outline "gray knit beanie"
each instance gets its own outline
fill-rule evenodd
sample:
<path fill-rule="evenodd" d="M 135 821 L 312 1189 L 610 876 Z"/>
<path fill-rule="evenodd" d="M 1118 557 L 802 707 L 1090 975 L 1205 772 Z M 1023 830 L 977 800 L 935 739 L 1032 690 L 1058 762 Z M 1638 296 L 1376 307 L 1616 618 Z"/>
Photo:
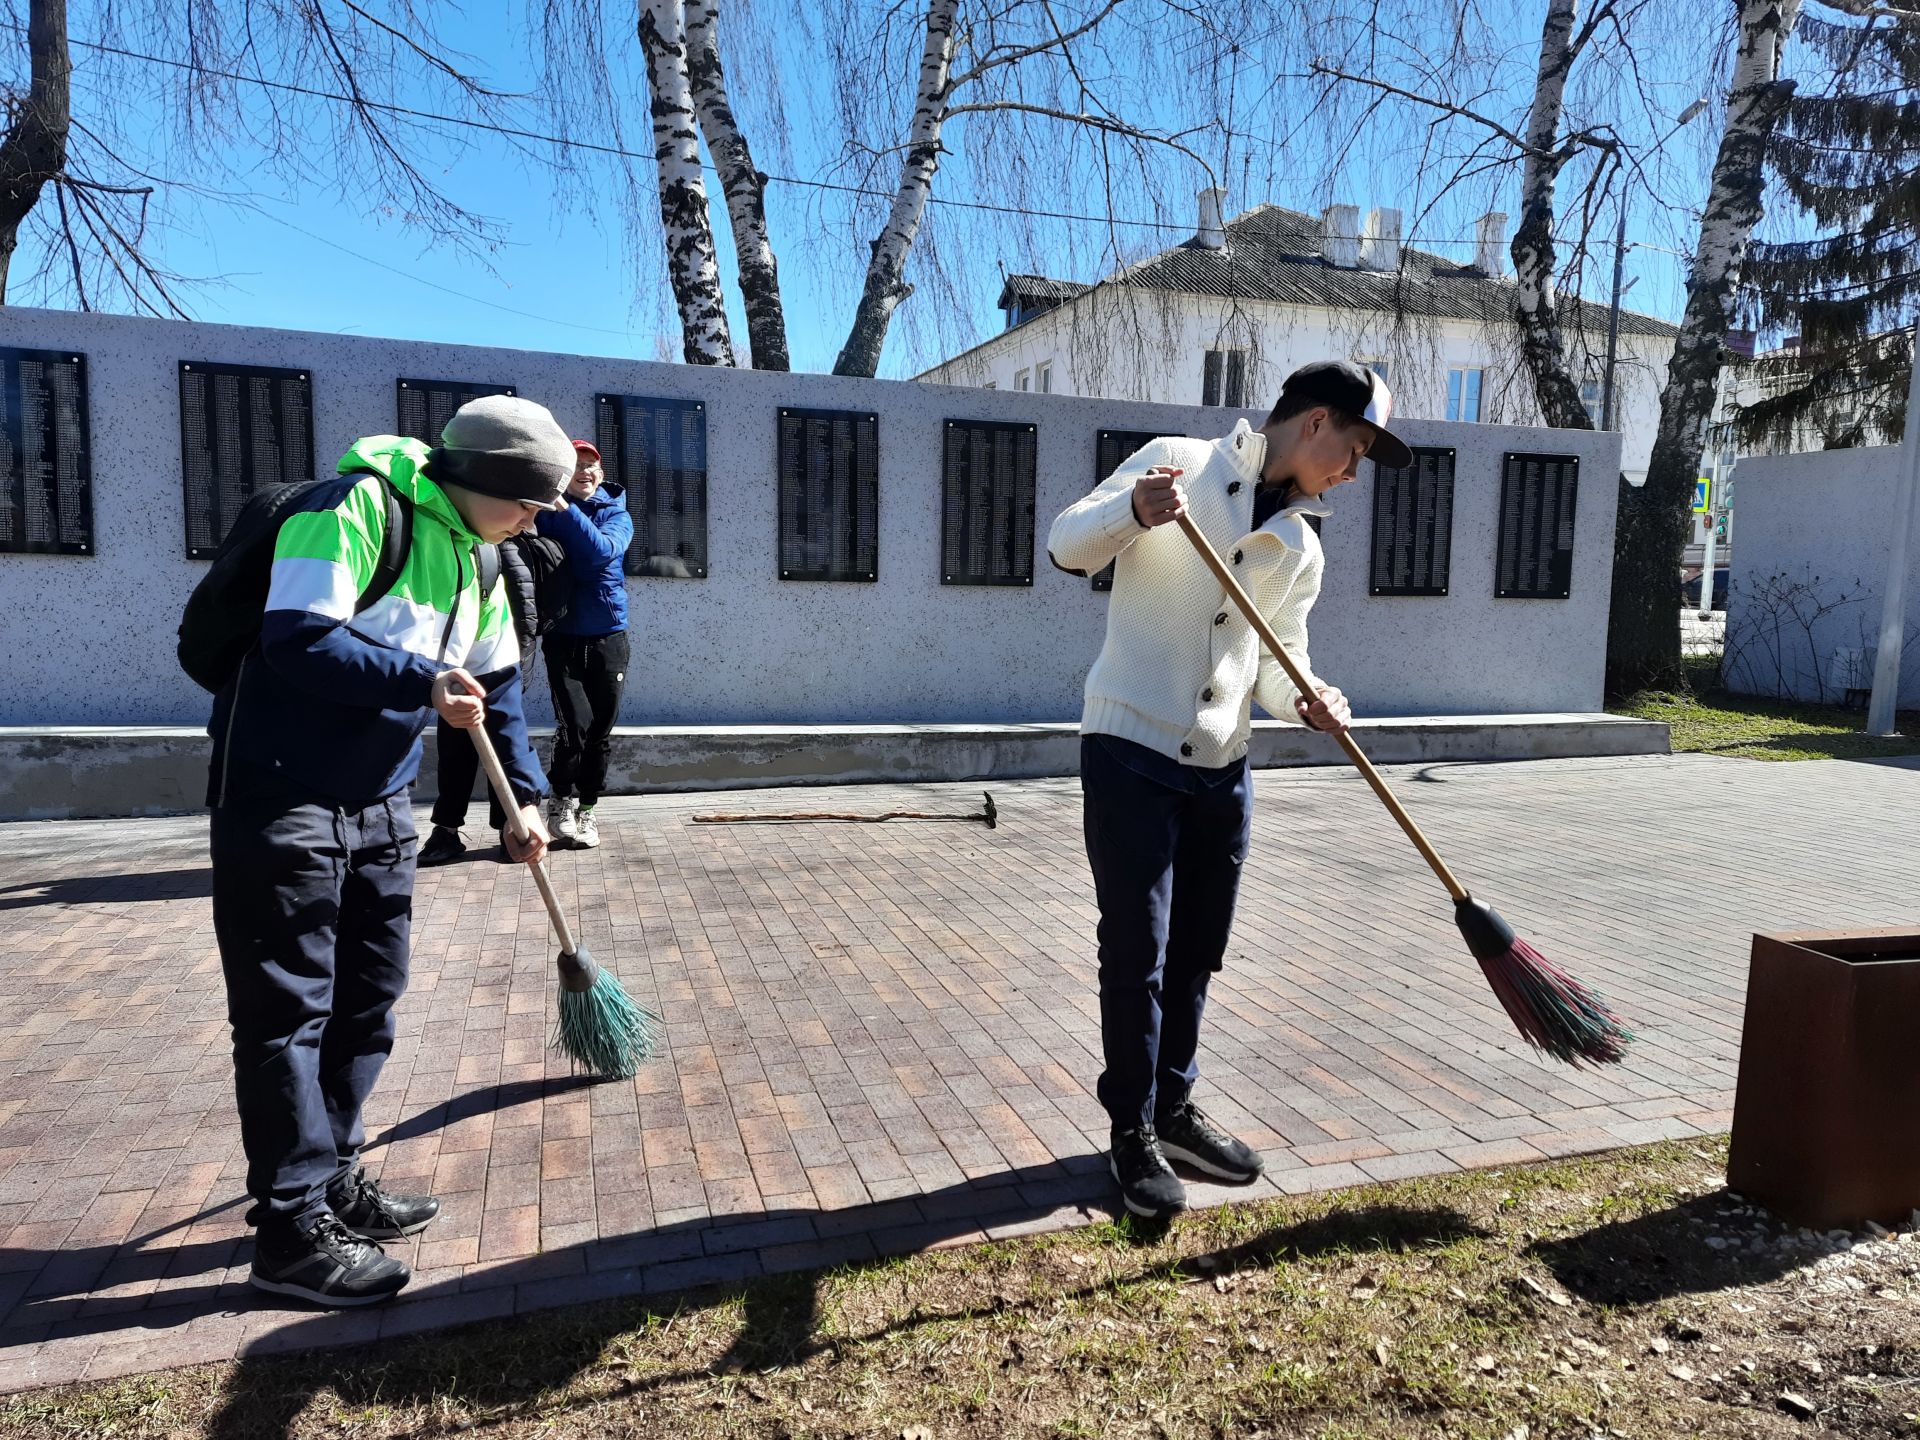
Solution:
<path fill-rule="evenodd" d="M 488 496 L 521 501 L 555 510 L 575 469 L 575 450 L 571 440 L 547 408 L 524 398 L 494 394 L 473 400 L 456 410 L 442 431 L 441 445 L 431 453 L 429 476 Z"/>

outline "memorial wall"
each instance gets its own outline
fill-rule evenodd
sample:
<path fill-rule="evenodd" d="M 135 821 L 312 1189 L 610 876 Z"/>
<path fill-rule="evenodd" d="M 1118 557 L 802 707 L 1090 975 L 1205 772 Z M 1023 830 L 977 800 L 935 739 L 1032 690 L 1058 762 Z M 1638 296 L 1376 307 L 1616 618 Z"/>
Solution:
<path fill-rule="evenodd" d="M 178 672 L 171 654 L 180 607 L 240 507 L 257 488 L 323 473 L 357 436 L 398 432 L 431 442 L 454 408 L 479 394 L 512 393 L 547 404 L 572 434 L 594 440 L 635 521 L 626 563 L 635 643 L 622 723 L 637 725 L 1063 721 L 1077 718 L 1084 675 L 1101 642 L 1110 571 L 1084 580 L 1047 564 L 1044 539 L 1052 517 L 1156 435 L 1215 437 L 1261 412 L 1169 406 L 68 313 L 1 310 L 0 597 L 9 661 L 0 725 L 202 724 L 208 700 Z M 1596 710 L 1600 707 L 1618 436 L 1409 420 L 1396 424 L 1415 452 L 1404 471 L 1363 465 L 1359 482 L 1336 491 L 1321 529 L 1328 570 L 1311 622 L 1313 664 L 1366 714 L 1397 715 Z M 536 673 L 532 712 L 551 713 Z"/>

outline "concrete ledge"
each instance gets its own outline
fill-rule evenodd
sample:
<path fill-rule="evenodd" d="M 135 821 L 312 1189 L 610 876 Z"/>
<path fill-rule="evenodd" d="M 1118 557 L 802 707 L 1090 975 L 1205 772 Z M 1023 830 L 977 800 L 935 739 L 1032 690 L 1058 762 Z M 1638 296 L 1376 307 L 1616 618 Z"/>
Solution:
<path fill-rule="evenodd" d="M 626 794 L 876 782 L 943 782 L 1077 774 L 1079 735 L 1071 722 L 1009 725 L 926 724 L 678 727 L 621 727 L 614 734 L 609 793 Z M 0 727 L 0 820 L 149 816 L 195 811 L 203 804 L 210 740 L 192 727 Z M 1355 733 L 1367 755 L 1382 764 L 1514 760 L 1669 753 L 1666 725 L 1599 713 L 1373 718 L 1355 723 Z M 1256 768 L 1345 764 L 1334 740 L 1282 722 L 1256 721 L 1250 748 Z M 432 731 L 415 798 L 427 800 L 437 792 Z"/>

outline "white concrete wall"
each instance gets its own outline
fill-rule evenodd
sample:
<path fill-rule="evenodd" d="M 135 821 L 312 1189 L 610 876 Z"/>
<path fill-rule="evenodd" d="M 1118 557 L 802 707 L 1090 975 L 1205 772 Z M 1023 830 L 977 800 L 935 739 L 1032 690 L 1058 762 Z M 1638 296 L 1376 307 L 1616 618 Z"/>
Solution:
<path fill-rule="evenodd" d="M 1446 414 L 1447 374 L 1453 368 L 1484 368 L 1482 415 L 1485 422 L 1538 425 L 1539 409 L 1516 352 L 1514 331 L 1466 321 L 1401 319 L 1382 314 L 1109 287 L 1069 301 L 923 373 L 923 381 L 1012 390 L 1019 372 L 1052 361 L 1054 392 L 1197 405 L 1202 397 L 1203 354 L 1208 349 L 1251 348 L 1257 364 L 1249 376 L 1250 401 L 1263 409 L 1272 403 L 1285 376 L 1303 363 L 1333 357 L 1385 359 L 1399 415 L 1437 420 Z M 1659 391 L 1671 353 L 1670 338 L 1621 333 L 1616 378 L 1623 449 L 1621 466 L 1636 483 L 1645 475 L 1658 423 Z"/>
<path fill-rule="evenodd" d="M 1900 447 L 1876 447 L 1744 458 L 1740 461 L 1737 506 L 1738 548 L 1731 570 L 1724 677 L 1738 692 L 1832 701 L 1845 698 L 1831 682 L 1835 652 L 1877 648 L 1892 542 L 1888 527 L 1900 474 Z M 1908 563 L 1906 630 L 1899 705 L 1920 709 L 1920 534 L 1916 534 Z"/>
<path fill-rule="evenodd" d="M 703 398 L 709 405 L 711 579 L 630 579 L 635 653 L 622 723 L 1034 722 L 1077 719 L 1084 676 L 1104 635 L 1105 597 L 1046 563 L 1043 540 L 1051 517 L 1090 487 L 1095 430 L 1106 427 L 1212 435 L 1229 431 L 1238 412 L 677 365 L 57 312 L 0 309 L 0 343 L 81 350 L 89 356 L 96 554 L 89 557 L 0 555 L 0 617 L 7 661 L 0 724 L 194 724 L 206 717 L 208 701 L 177 669 L 172 655 L 180 606 L 205 567 L 184 557 L 176 364 L 183 359 L 303 366 L 312 372 L 317 453 L 326 464 L 357 435 L 391 430 L 397 375 L 507 382 L 550 407 L 573 433 L 591 435 L 595 391 Z M 1583 711 L 1600 709 L 1618 437 L 1411 421 L 1407 440 L 1459 449 L 1450 597 L 1376 600 L 1365 595 L 1371 504 L 1366 477 L 1337 494 L 1325 531 L 1328 577 L 1313 617 L 1313 662 L 1367 714 L 1386 715 Z M 775 414 L 781 404 L 869 409 L 880 413 L 882 529 L 878 584 L 791 583 L 776 578 Z M 949 417 L 1034 420 L 1039 426 L 1038 536 L 1032 588 L 940 586 L 940 422 Z M 1583 456 L 1571 600 L 1498 602 L 1492 595 L 1500 455 L 1506 449 L 1544 449 Z"/>

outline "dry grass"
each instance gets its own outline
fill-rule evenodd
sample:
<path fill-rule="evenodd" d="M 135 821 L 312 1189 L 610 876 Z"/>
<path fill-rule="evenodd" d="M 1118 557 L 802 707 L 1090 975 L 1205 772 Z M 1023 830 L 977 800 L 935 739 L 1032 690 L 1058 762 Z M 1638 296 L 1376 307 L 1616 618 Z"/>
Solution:
<path fill-rule="evenodd" d="M 1240 1206 L 1190 1216 L 1156 1235 L 1124 1223 L 694 1294 L 666 1303 L 616 1302 L 349 1351 L 255 1360 L 30 1394 L 0 1402 L 0 1433 L 10 1437 L 131 1436 L 654 1436 L 693 1440 L 751 1437 L 1313 1437 L 1317 1440 L 1719 1436 L 1920 1436 L 1920 1245 L 1901 1237 L 1842 1245 L 1783 1233 L 1721 1191 L 1722 1148 L 1675 1143 L 1587 1159 Z M 1782 1406 L 1787 1391 L 1810 1400 L 1820 1418 L 1804 1422 Z"/>

